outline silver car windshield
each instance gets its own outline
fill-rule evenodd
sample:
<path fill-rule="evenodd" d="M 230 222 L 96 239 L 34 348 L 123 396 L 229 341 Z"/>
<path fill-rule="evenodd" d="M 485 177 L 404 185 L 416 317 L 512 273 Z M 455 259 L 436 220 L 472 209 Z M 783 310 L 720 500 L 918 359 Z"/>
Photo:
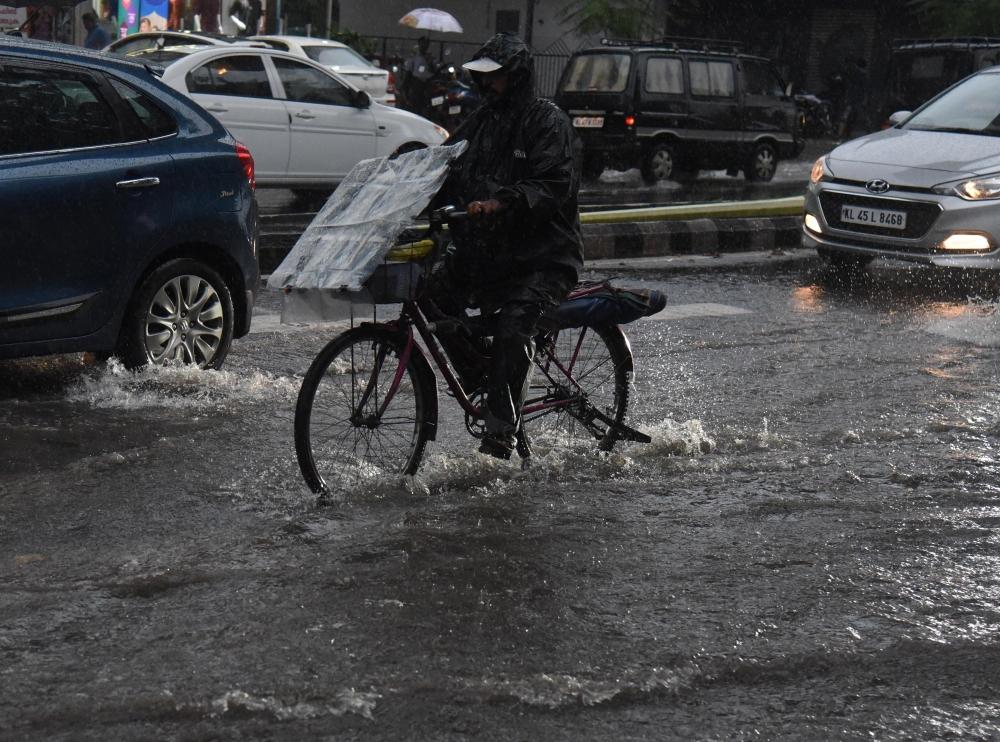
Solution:
<path fill-rule="evenodd" d="M 987 73 L 977 75 L 965 81 L 913 116 L 903 125 L 904 129 L 974 134 L 993 136 L 1000 136 L 1000 73 Z"/>

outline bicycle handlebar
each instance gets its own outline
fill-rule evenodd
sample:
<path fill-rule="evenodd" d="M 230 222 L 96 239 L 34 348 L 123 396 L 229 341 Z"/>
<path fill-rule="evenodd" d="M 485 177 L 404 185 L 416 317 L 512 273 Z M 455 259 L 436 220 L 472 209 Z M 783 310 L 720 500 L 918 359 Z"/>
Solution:
<path fill-rule="evenodd" d="M 469 217 L 468 212 L 460 210 L 453 206 L 446 206 L 435 210 L 430 213 L 430 219 L 431 225 L 442 225 L 446 223 L 456 223 L 466 221 Z"/>

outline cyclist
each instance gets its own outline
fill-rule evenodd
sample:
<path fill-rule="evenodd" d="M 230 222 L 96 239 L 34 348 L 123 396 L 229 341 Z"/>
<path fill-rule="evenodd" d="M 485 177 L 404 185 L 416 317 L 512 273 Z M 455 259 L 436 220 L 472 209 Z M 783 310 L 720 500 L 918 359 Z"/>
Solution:
<path fill-rule="evenodd" d="M 465 65 L 485 102 L 457 129 L 446 144 L 468 141 L 468 149 L 455 163 L 436 203 L 455 205 L 468 211 L 470 221 L 452 226 L 453 246 L 431 279 L 428 293 L 433 305 L 446 314 L 456 315 L 475 305 L 494 321 L 489 365 L 486 371 L 486 432 L 479 451 L 507 459 L 515 446 L 522 404 L 526 396 L 538 319 L 544 311 L 558 305 L 575 285 L 584 261 L 578 207 L 580 144 L 568 118 L 553 102 L 535 96 L 532 54 L 526 44 L 513 34 L 496 34 Z M 454 343 L 445 344 L 454 361 Z"/>

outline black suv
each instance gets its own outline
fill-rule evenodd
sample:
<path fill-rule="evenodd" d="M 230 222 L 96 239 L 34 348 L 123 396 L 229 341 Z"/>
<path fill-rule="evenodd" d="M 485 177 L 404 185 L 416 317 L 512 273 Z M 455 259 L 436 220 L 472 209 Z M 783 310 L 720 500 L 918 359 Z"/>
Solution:
<path fill-rule="evenodd" d="M 767 181 L 773 177 L 778 160 L 797 156 L 804 144 L 799 131 L 796 105 L 770 60 L 742 53 L 737 43 L 702 39 L 668 38 L 650 42 L 605 39 L 601 46 L 575 53 L 564 68 L 554 101 L 568 113 L 584 144 L 584 175 L 598 175 L 605 165 L 622 168 L 639 167 L 646 182 L 670 179 L 675 181 L 693 178 L 699 169 L 724 169 L 734 174 L 742 169 L 748 180 Z"/>

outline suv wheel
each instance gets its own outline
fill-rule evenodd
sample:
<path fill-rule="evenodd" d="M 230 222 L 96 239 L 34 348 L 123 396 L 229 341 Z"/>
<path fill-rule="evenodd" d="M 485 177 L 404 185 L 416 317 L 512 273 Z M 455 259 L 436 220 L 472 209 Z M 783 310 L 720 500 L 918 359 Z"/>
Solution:
<path fill-rule="evenodd" d="M 136 291 L 124 317 L 117 354 L 127 368 L 136 368 L 149 364 L 161 365 L 171 362 L 196 365 L 201 368 L 220 368 L 229 350 L 234 334 L 234 307 L 229 287 L 216 271 L 199 261 L 185 258 L 168 261 L 148 275 Z"/>
<path fill-rule="evenodd" d="M 774 176 L 777 166 L 777 154 L 775 148 L 770 143 L 761 143 L 756 146 L 745 169 L 746 180 L 758 182 L 769 182 Z"/>
<path fill-rule="evenodd" d="M 651 146 L 647 151 L 641 163 L 640 168 L 643 179 L 648 183 L 653 184 L 659 181 L 674 178 L 677 167 L 676 152 L 673 144 L 666 142 L 660 142 Z"/>

